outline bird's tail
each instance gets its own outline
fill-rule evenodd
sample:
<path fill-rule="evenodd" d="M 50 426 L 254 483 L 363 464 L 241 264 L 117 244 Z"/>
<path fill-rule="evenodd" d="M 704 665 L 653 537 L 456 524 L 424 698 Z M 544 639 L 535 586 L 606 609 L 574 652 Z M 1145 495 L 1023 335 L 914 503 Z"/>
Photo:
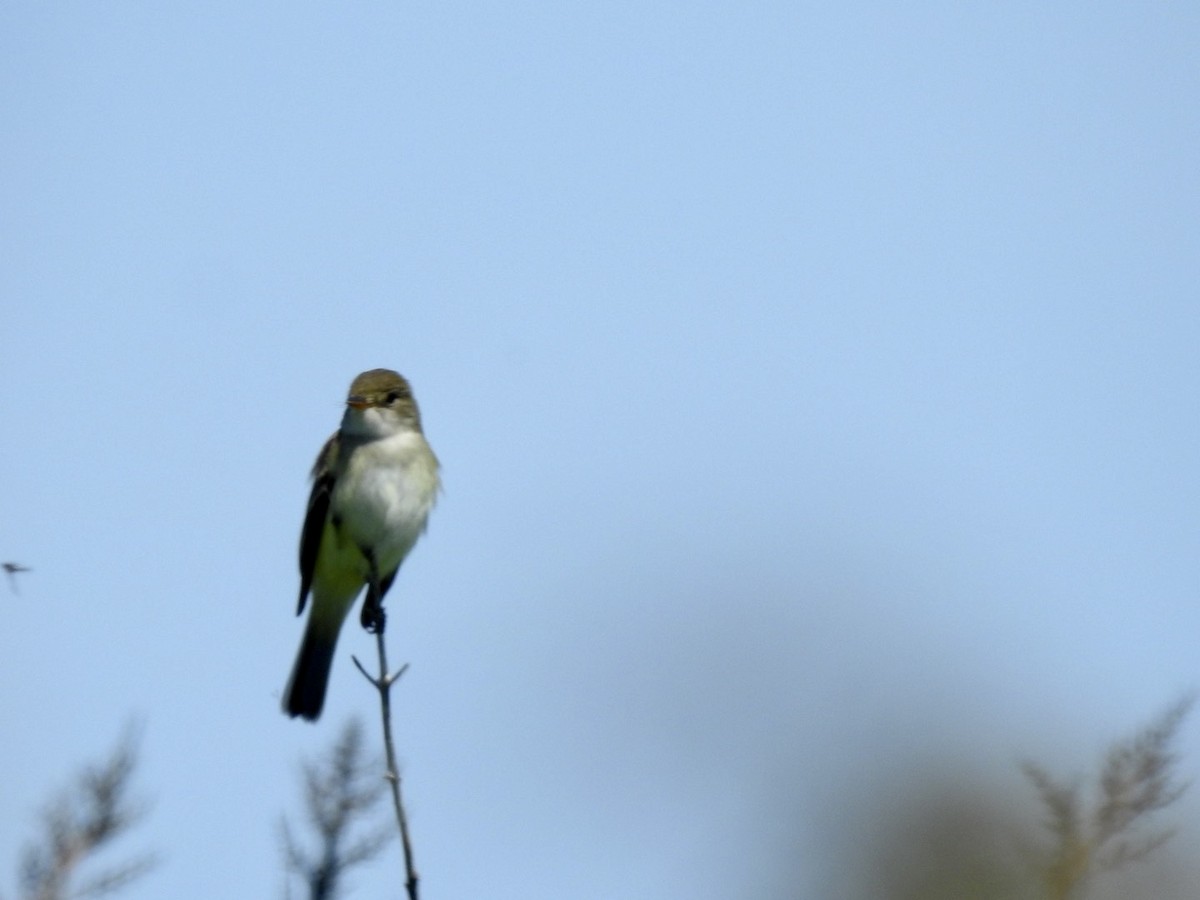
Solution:
<path fill-rule="evenodd" d="M 305 633 L 293 670 L 284 693 L 283 710 L 293 718 L 299 716 L 315 722 L 323 708 L 337 636 L 336 630 L 332 635 L 324 633 L 310 621 Z"/>

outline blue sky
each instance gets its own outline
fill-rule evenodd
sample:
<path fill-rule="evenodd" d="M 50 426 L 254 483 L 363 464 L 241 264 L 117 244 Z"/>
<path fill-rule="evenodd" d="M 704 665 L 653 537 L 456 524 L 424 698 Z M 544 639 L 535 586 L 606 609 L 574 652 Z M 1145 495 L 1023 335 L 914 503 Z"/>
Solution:
<path fill-rule="evenodd" d="M 374 699 L 348 661 L 372 648 L 362 632 L 346 633 L 320 726 L 286 720 L 277 703 L 300 633 L 295 555 L 310 466 L 357 371 L 386 365 L 410 377 L 444 470 L 445 495 L 389 598 L 391 657 L 412 664 L 398 691 L 397 727 L 419 861 L 428 897 L 661 898 L 772 894 L 772 872 L 786 868 L 806 897 L 839 880 L 830 842 L 899 761 L 962 755 L 1020 783 L 1011 761 L 1035 755 L 1070 771 L 1196 684 L 1200 622 L 1200 355 L 1199 11 L 1193 4 L 653 3 L 7 4 L 0 10 L 0 340 L 0 457 L 6 477 L 0 556 L 33 566 L 18 596 L 0 593 L 1 888 L 7 892 L 39 806 L 77 766 L 106 752 L 130 716 L 144 722 L 142 786 L 153 813 L 128 846 L 158 849 L 163 865 L 123 897 L 279 896 L 278 817 L 296 808 L 297 762 L 320 751 L 354 713 L 376 726 Z M 392 856 L 359 875 L 354 896 L 394 896 Z M 1183 746 L 1195 764 L 1197 723 L 1189 722 Z"/>

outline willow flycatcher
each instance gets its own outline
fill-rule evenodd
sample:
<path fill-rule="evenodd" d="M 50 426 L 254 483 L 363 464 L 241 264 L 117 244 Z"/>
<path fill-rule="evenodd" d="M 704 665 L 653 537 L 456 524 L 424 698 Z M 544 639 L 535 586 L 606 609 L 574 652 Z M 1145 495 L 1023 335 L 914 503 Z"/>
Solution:
<path fill-rule="evenodd" d="M 286 714 L 316 721 L 323 707 L 334 650 L 343 621 L 365 585 L 367 591 L 360 622 L 370 633 L 384 629 L 382 602 L 402 562 L 424 530 L 440 487 L 439 464 L 424 436 L 418 408 L 407 380 L 393 370 L 375 369 L 360 374 L 351 385 L 341 426 L 322 448 L 312 471 L 313 483 L 301 537 L 299 558 L 301 579 L 297 616 L 303 611 L 310 590 L 313 602 L 303 641 L 284 696 L 283 707 Z"/>

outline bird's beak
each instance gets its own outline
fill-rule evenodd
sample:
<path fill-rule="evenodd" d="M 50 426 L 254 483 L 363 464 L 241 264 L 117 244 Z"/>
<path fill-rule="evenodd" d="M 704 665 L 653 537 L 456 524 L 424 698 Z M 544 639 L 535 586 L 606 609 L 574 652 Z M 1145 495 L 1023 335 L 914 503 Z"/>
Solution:
<path fill-rule="evenodd" d="M 347 398 L 347 405 L 357 410 L 364 410 L 371 406 L 368 400 L 360 395 L 352 395 Z"/>

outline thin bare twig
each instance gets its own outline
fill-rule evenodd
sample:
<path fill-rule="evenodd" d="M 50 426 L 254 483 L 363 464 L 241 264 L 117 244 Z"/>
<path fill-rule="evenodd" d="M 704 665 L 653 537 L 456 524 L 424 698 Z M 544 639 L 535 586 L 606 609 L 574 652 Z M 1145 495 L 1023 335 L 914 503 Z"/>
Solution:
<path fill-rule="evenodd" d="M 379 691 L 387 770 L 385 777 L 390 784 L 403 850 L 406 877 L 405 886 L 409 900 L 419 900 L 419 878 L 415 868 L 406 812 L 402 799 L 401 783 L 392 734 L 391 725 L 390 689 L 409 667 L 405 664 L 389 675 L 383 631 L 382 628 L 375 632 L 379 659 L 379 677 L 371 675 L 356 657 L 352 658 L 359 671 Z"/>

